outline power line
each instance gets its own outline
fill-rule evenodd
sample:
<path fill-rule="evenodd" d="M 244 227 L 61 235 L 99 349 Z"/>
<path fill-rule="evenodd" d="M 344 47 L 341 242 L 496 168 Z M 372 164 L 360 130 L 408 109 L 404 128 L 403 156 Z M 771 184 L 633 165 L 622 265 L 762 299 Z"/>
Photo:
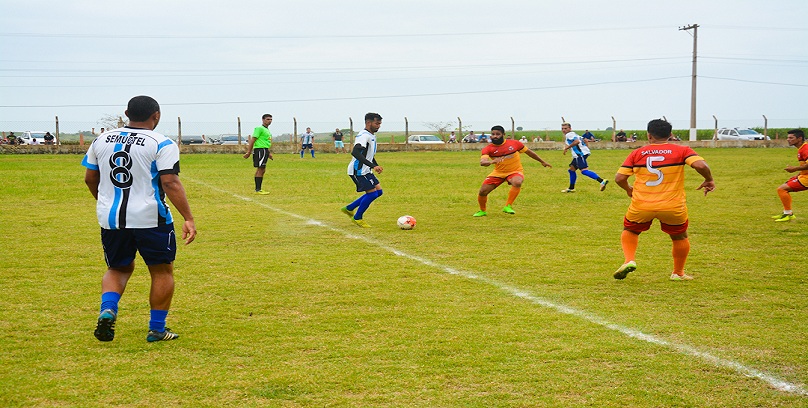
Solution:
<path fill-rule="evenodd" d="M 528 91 L 536 90 L 559 89 L 618 84 L 650 82 L 686 78 L 688 76 L 676 76 L 674 77 L 666 77 L 636 80 L 612 81 L 578 84 L 503 89 L 432 93 L 376 96 L 339 97 L 325 98 L 288 99 L 253 101 L 234 101 L 200 102 L 162 103 L 160 105 L 171 106 L 225 105 L 244 104 L 257 104 L 303 102 L 339 101 L 348 100 L 387 99 L 418 97 L 481 94 Z M 0 105 L 0 108 L 62 108 L 85 107 L 120 107 L 119 103 L 115 104 L 81 104 L 59 105 Z"/>
<path fill-rule="evenodd" d="M 763 81 L 748 80 L 742 79 L 721 77 L 705 76 L 699 76 L 702 78 L 714 79 L 731 81 L 748 83 L 752 83 L 774 85 L 790 86 L 803 87 L 808 87 L 808 84 L 800 84 L 786 83 Z"/>

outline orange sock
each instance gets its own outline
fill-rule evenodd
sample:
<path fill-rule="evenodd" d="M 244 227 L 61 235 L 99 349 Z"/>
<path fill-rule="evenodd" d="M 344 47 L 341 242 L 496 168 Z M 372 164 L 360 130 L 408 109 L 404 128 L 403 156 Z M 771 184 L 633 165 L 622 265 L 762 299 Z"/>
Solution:
<path fill-rule="evenodd" d="M 478 195 L 478 202 L 480 210 L 485 211 L 486 211 L 487 203 L 487 196 Z"/>
<path fill-rule="evenodd" d="M 678 275 L 684 275 L 684 268 L 690 249 L 690 245 L 689 240 L 690 239 L 686 238 L 681 240 L 672 240 L 673 247 L 672 251 L 674 266 L 673 272 Z"/>
<path fill-rule="evenodd" d="M 627 262 L 635 260 L 635 256 L 638 245 L 639 235 L 631 232 L 627 230 L 623 230 L 621 237 L 621 245 L 624 253 L 625 261 L 623 262 Z"/>
<path fill-rule="evenodd" d="M 787 190 L 779 189 L 777 191 L 780 199 L 783 205 L 783 207 L 785 211 L 791 211 L 792 202 L 792 198 Z"/>
<path fill-rule="evenodd" d="M 511 205 L 519 195 L 521 189 L 522 188 L 518 187 L 511 186 L 508 196 L 507 200 L 506 205 Z"/>

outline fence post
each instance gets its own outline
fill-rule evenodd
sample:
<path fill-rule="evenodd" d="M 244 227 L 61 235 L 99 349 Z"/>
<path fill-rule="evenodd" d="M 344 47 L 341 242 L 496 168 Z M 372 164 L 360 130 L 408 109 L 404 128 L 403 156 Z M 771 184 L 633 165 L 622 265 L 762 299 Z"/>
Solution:
<path fill-rule="evenodd" d="M 718 124 L 718 120 L 715 115 L 712 115 L 712 116 L 714 120 L 714 131 L 713 140 L 717 140 Z"/>
<path fill-rule="evenodd" d="M 762 115 L 764 119 L 764 139 L 767 135 L 768 125 L 768 121 L 766 115 Z"/>
<path fill-rule="evenodd" d="M 58 116 L 55 116 L 55 132 L 56 144 L 58 145 L 60 144 L 59 139 L 60 141 L 60 135 L 59 120 Z"/>
<path fill-rule="evenodd" d="M 612 135 L 612 142 L 615 142 L 616 138 L 616 121 L 614 117 L 615 116 L 611 116 L 613 123 L 612 130 L 613 128 Z"/>
<path fill-rule="evenodd" d="M 510 117 L 512 124 L 511 140 L 512 139 L 516 140 L 515 139 L 515 123 L 513 118 L 512 116 Z"/>
<path fill-rule="evenodd" d="M 238 143 L 236 144 L 241 145 L 242 143 L 242 133 L 241 122 L 240 117 L 237 117 L 237 121 L 238 127 L 237 126 L 238 132 Z"/>
<path fill-rule="evenodd" d="M 458 139 L 459 137 L 461 144 L 462 142 L 464 137 L 462 127 L 462 121 L 460 117 L 459 116 L 457 117 L 458 121 Z"/>
<path fill-rule="evenodd" d="M 293 131 L 293 137 L 294 141 L 293 146 L 293 152 L 294 150 L 294 145 L 297 145 L 297 137 L 298 133 L 297 128 L 297 122 L 296 117 L 293 117 L 294 126 Z"/>
<path fill-rule="evenodd" d="M 405 121 L 405 144 L 408 145 L 409 134 L 408 125 L 408 119 L 405 115 L 404 119 Z"/>
<path fill-rule="evenodd" d="M 353 122 L 351 117 L 349 117 L 350 131 L 351 143 L 350 148 L 353 149 L 354 143 L 354 135 Z"/>
<path fill-rule="evenodd" d="M 182 118 L 178 117 L 178 145 L 182 146 L 182 132 L 181 119 Z"/>

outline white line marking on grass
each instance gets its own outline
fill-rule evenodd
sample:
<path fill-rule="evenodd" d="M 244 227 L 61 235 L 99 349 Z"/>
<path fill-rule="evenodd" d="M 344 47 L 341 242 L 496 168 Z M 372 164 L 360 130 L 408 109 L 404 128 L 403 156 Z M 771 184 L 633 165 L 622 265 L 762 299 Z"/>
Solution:
<path fill-rule="evenodd" d="M 425 258 L 407 253 L 398 249 L 379 243 L 365 236 L 353 234 L 339 228 L 333 227 L 321 221 L 303 216 L 280 209 L 248 197 L 239 195 L 195 180 L 189 180 L 186 176 L 186 180 L 202 185 L 210 189 L 242 200 L 251 202 L 278 213 L 301 220 L 308 225 L 315 225 L 342 234 L 348 238 L 359 240 L 378 247 L 399 256 L 407 258 L 453 275 L 479 281 L 495 287 L 513 296 L 567 315 L 571 315 L 639 340 L 673 349 L 683 354 L 693 356 L 719 367 L 726 367 L 746 376 L 757 378 L 764 381 L 779 391 L 796 394 L 803 396 L 808 396 L 808 391 L 802 386 L 785 381 L 773 375 L 753 368 L 732 360 L 726 359 L 701 351 L 694 347 L 686 344 L 671 342 L 654 335 L 644 333 L 638 330 L 616 324 L 591 313 L 550 301 L 526 291 L 472 272 L 465 271 L 442 265 Z"/>

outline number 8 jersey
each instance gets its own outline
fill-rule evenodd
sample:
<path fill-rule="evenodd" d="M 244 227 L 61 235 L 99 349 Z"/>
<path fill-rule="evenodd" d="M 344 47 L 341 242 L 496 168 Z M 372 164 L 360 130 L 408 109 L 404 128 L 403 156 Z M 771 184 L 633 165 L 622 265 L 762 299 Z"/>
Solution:
<path fill-rule="evenodd" d="M 179 174 L 179 148 L 173 141 L 161 134 L 150 130 L 127 127 L 113 130 L 100 135 L 91 144 L 81 164 L 91 170 L 97 170 L 100 174 L 100 181 L 98 189 L 97 214 L 99 225 L 105 229 L 150 228 L 173 223 L 173 219 L 165 200 L 165 196 L 160 181 L 160 174 Z"/>
<path fill-rule="evenodd" d="M 635 150 L 629 155 L 618 171 L 620 175 L 635 176 L 632 197 L 632 206 L 647 211 L 662 211 L 683 208 L 686 199 L 684 185 L 684 166 L 704 159 L 688 146 L 666 143 L 662 144 L 650 144 Z"/>

